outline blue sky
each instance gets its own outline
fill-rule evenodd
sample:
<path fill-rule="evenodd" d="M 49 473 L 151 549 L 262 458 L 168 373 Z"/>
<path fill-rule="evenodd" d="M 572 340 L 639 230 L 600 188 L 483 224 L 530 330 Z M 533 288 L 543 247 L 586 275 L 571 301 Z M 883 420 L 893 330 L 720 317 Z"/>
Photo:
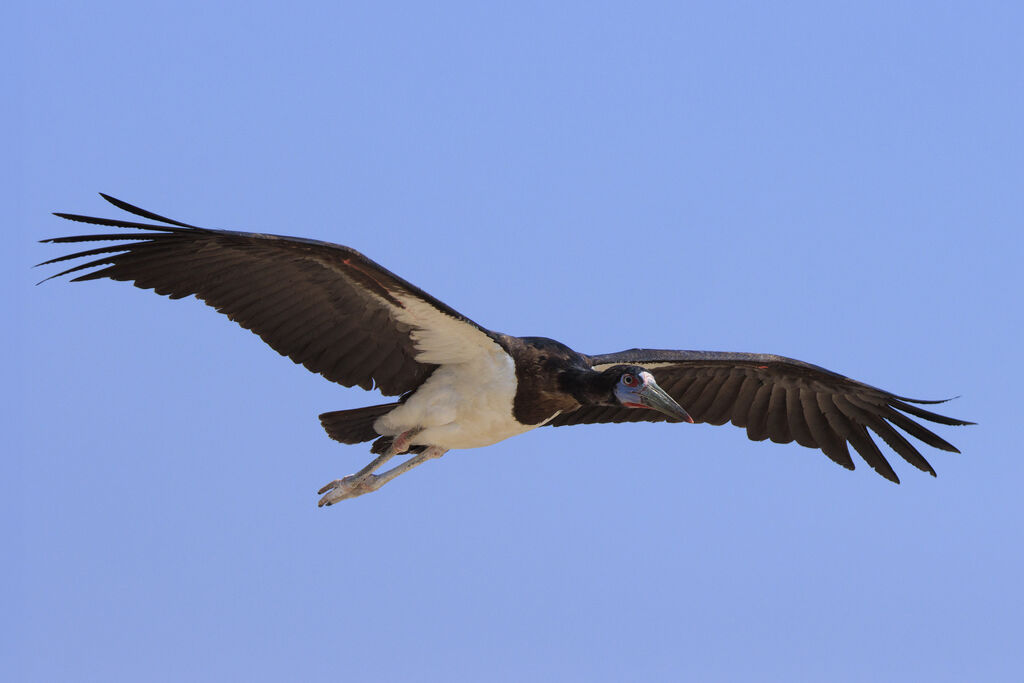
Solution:
<path fill-rule="evenodd" d="M 642 3 L 405 4 L 114 3 L 22 3 L 6 23 L 9 152 L 3 175 L 9 215 L 3 270 L 5 399 L 2 520 L 5 543 L 2 657 L 11 680 L 566 680 L 1011 680 L 1020 673 L 1022 523 L 1019 409 L 1024 183 L 1024 14 L 1017 3 Z M 917 398 L 958 398 L 945 409 L 980 426 L 940 430 L 964 455 L 927 451 L 937 480 L 891 458 L 904 484 L 894 487 L 861 463 L 852 474 L 807 448 L 750 442 L 736 427 L 636 425 L 541 429 L 482 450 L 452 452 L 364 498 L 317 510 L 318 487 L 367 463 L 368 449 L 332 443 L 318 426 L 317 413 L 379 402 L 379 397 L 314 377 L 195 300 L 171 302 L 117 282 L 34 284 L 50 272 L 28 267 L 65 251 L 36 240 L 81 231 L 49 211 L 116 215 L 99 190 L 189 223 L 311 237 L 353 246 L 485 326 L 512 334 L 551 336 L 589 354 L 640 346 L 781 353 Z"/>

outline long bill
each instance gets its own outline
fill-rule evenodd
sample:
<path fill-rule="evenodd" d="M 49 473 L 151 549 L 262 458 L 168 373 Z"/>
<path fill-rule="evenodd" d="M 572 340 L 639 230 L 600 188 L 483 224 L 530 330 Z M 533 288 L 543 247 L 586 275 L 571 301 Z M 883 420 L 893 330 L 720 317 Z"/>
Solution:
<path fill-rule="evenodd" d="M 674 418 L 691 423 L 695 423 L 692 418 L 672 397 L 653 381 L 649 381 L 638 392 L 641 403 L 646 406 Z"/>

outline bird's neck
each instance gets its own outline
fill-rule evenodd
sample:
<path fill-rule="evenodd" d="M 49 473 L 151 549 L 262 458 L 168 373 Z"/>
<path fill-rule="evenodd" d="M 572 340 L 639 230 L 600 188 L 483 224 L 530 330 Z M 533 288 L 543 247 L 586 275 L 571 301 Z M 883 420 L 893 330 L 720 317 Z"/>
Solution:
<path fill-rule="evenodd" d="M 613 405 L 611 390 L 602 373 L 590 369 L 568 368 L 561 373 L 559 379 L 561 389 L 572 396 L 582 405 Z"/>

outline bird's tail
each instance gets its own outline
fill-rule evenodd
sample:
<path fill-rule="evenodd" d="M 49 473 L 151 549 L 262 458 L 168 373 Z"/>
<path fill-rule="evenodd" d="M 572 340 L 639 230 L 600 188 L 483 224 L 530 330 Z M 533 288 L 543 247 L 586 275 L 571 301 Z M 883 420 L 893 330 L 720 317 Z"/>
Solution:
<path fill-rule="evenodd" d="M 389 412 L 400 404 L 397 403 L 386 404 L 324 413 L 319 416 L 322 425 L 331 438 L 345 444 L 354 444 L 372 440 L 380 436 L 373 428 L 374 422 L 381 416 Z"/>

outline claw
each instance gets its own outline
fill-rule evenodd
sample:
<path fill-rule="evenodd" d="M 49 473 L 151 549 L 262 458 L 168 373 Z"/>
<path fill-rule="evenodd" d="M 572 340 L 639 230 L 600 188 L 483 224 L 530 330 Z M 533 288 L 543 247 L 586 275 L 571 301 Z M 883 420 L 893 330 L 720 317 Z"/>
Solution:
<path fill-rule="evenodd" d="M 325 494 L 318 502 L 318 507 L 329 506 L 337 502 L 362 495 L 376 489 L 373 485 L 374 475 L 361 478 L 356 475 L 350 475 L 341 479 L 332 481 L 319 490 L 317 494 Z"/>

